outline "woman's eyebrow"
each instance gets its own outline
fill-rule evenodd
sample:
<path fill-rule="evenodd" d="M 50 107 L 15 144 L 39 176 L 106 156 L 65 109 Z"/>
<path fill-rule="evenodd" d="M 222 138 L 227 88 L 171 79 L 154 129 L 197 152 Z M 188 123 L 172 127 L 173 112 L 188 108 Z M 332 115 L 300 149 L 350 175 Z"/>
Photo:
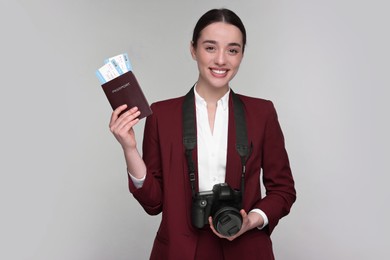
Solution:
<path fill-rule="evenodd" d="M 241 44 L 233 42 L 234 43 L 229 43 L 228 46 L 236 46 L 241 48 Z"/>
<path fill-rule="evenodd" d="M 201 43 L 204 44 L 217 44 L 217 42 L 213 40 L 205 40 Z"/>
<path fill-rule="evenodd" d="M 204 44 L 217 44 L 217 41 L 211 40 L 205 40 L 201 43 Z M 228 46 L 236 46 L 241 48 L 241 44 L 233 42 L 231 43 L 229 43 Z"/>

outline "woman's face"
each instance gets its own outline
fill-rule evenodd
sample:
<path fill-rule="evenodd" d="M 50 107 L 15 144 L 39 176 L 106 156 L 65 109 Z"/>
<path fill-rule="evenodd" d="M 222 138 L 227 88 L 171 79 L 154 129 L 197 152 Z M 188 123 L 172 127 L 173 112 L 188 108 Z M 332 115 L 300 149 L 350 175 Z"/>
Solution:
<path fill-rule="evenodd" d="M 191 43 L 191 52 L 193 59 L 197 61 L 199 73 L 198 85 L 207 87 L 220 88 L 228 87 L 228 84 L 236 74 L 239 68 L 243 55 L 243 37 L 241 31 L 236 26 L 221 22 L 217 22 L 209 25 L 202 30 L 199 39 L 197 40 L 196 49 Z"/>

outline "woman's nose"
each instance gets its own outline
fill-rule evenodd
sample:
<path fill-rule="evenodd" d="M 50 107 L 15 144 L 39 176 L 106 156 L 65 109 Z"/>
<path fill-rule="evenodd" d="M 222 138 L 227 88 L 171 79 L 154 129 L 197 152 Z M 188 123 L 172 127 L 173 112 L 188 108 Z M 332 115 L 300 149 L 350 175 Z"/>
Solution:
<path fill-rule="evenodd" d="M 222 51 L 218 51 L 216 54 L 215 59 L 215 63 L 218 65 L 224 65 L 226 62 L 226 55 L 225 57 L 226 53 L 225 52 L 221 50 Z"/>

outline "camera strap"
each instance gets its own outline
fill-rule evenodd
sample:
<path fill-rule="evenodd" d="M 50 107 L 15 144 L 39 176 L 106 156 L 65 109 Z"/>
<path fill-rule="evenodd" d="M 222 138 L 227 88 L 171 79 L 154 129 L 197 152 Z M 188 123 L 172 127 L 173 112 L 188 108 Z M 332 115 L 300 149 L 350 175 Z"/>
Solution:
<path fill-rule="evenodd" d="M 194 95 L 194 87 L 189 91 L 184 98 L 183 107 L 183 143 L 186 150 L 185 152 L 187 160 L 189 176 L 192 192 L 192 196 L 194 197 L 196 193 L 195 184 L 196 179 L 195 176 L 195 165 L 192 158 L 192 153 L 197 144 L 196 125 L 195 99 Z M 240 99 L 231 89 L 232 99 L 233 97 L 233 108 L 235 121 L 236 135 L 236 149 L 241 159 L 242 170 L 241 181 L 241 189 L 243 195 L 244 193 L 245 167 L 247 159 L 250 153 L 251 148 L 248 144 L 247 131 L 245 118 L 245 114 L 242 101 Z"/>

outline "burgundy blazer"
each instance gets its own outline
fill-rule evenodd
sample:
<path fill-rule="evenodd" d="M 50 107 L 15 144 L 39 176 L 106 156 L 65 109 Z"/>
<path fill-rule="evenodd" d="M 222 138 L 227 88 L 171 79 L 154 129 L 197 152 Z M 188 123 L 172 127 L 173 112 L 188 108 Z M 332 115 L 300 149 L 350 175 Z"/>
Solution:
<path fill-rule="evenodd" d="M 155 239 L 150 259 L 194 259 L 197 243 L 198 231 L 191 223 L 191 208 L 192 198 L 184 145 L 182 139 L 183 134 L 182 123 L 182 106 L 184 96 L 152 104 L 153 114 L 146 119 L 143 144 L 143 157 L 147 167 L 147 174 L 143 186 L 137 189 L 129 179 L 129 190 L 149 215 L 156 215 L 162 212 L 162 220 Z M 235 259 L 273 259 L 272 246 L 270 235 L 280 219 L 289 213 L 290 209 L 296 198 L 294 183 L 284 142 L 284 138 L 277 117 L 276 111 L 271 101 L 238 95 L 243 102 L 247 125 L 248 141 L 253 143 L 253 150 L 247 162 L 245 180 L 245 193 L 243 197 L 243 207 L 247 213 L 254 208 L 259 208 L 268 216 L 269 224 L 263 230 L 255 229 L 244 234 L 230 243 L 228 255 Z M 235 148 L 235 129 L 232 96 L 229 100 L 229 118 L 226 175 L 226 181 L 232 188 L 240 189 L 241 165 L 240 158 Z M 255 257 L 243 255 L 250 248 L 255 248 L 259 254 Z M 262 199 L 261 193 L 260 177 L 261 171 L 266 194 Z M 194 162 L 197 162 L 196 150 L 193 151 Z"/>

